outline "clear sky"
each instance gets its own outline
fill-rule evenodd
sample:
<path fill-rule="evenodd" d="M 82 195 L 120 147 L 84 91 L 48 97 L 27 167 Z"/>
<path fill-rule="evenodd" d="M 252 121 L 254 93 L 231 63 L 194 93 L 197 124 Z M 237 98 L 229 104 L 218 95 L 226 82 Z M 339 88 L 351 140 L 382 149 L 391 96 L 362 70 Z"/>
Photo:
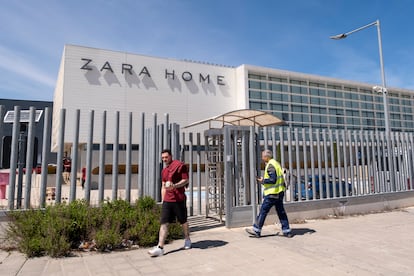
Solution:
<path fill-rule="evenodd" d="M 329 36 L 350 31 L 380 19 L 385 74 L 387 86 L 414 90 L 414 50 L 413 21 L 414 1 L 408 0 L 235 0 L 72 0 L 24 0 L 18 1 L 0 0 L 0 98 L 13 99 L 52 101 L 64 44 L 71 44 L 166 58 L 185 59 L 235 66 L 247 64 L 376 84 L 381 84 L 377 29 L 373 26 L 353 34 L 343 40 L 330 40 Z"/>

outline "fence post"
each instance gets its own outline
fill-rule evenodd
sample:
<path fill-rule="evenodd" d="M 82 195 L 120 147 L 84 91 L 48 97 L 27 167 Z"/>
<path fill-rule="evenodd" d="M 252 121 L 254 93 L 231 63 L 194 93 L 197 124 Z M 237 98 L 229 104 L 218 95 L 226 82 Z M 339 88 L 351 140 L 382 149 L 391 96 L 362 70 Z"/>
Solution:
<path fill-rule="evenodd" d="M 41 169 L 41 176 L 40 199 L 40 207 L 43 208 L 45 207 L 45 202 L 46 198 L 45 197 L 47 186 L 48 164 L 49 160 L 47 158 L 48 154 L 50 151 L 50 135 L 51 131 L 50 122 L 50 111 L 51 111 L 49 107 L 46 107 L 45 110 L 44 124 L 43 135 L 42 156 Z"/>
<path fill-rule="evenodd" d="M 104 199 L 104 195 L 105 183 L 104 185 L 105 179 L 105 165 L 106 145 L 106 111 L 103 111 L 102 118 L 102 123 L 101 140 L 100 144 L 99 163 L 99 176 L 98 201 L 101 205 Z"/>
<path fill-rule="evenodd" d="M 86 177 L 84 185 L 84 193 L 85 199 L 88 204 L 90 203 L 91 178 L 92 164 L 92 154 L 93 146 L 94 124 L 94 110 L 91 110 L 89 114 L 89 123 L 88 127 L 89 129 L 87 145 L 86 167 L 85 174 L 86 172 Z M 81 168 L 81 178 L 80 180 L 82 183 L 83 179 L 83 168 Z"/>
<path fill-rule="evenodd" d="M 112 175 L 112 200 L 116 200 L 117 199 L 118 191 L 118 172 L 119 152 L 119 129 L 120 113 L 118 110 L 115 114 L 115 124 L 114 135 L 113 154 Z"/>
<path fill-rule="evenodd" d="M 10 168 L 9 181 L 8 202 L 8 206 L 9 210 L 13 210 L 14 208 L 15 191 L 16 179 L 16 172 L 18 157 L 18 135 L 20 127 L 20 109 L 19 105 L 14 107 L 14 111 L 15 117 L 13 123 L 12 138 L 11 149 Z"/>
<path fill-rule="evenodd" d="M 29 210 L 30 206 L 31 197 L 32 179 L 33 160 L 34 150 L 34 136 L 35 120 L 35 116 L 36 110 L 34 107 L 30 107 L 30 111 L 28 129 L 27 145 L 26 162 L 26 167 L 25 200 L 24 208 Z"/>

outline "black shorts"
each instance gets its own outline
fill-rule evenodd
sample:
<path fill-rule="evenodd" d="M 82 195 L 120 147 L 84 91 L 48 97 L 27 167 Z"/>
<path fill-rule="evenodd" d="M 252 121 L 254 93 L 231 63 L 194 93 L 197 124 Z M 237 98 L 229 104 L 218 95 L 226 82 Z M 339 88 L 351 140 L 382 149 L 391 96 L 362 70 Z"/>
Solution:
<path fill-rule="evenodd" d="M 163 202 L 162 206 L 160 223 L 162 224 L 169 223 L 174 223 L 176 218 L 180 224 L 183 224 L 187 222 L 187 212 L 186 201 L 182 201 L 180 202 Z"/>

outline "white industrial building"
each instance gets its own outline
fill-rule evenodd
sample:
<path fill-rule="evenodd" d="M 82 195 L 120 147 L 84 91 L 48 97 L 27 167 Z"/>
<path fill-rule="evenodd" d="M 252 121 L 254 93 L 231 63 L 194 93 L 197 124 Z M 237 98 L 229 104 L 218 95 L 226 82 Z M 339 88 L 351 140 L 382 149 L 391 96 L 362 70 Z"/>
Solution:
<path fill-rule="evenodd" d="M 183 127 L 200 120 L 238 109 L 252 109 L 266 111 L 282 119 L 291 127 L 304 127 L 367 130 L 384 130 L 383 98 L 381 94 L 372 93 L 372 87 L 377 84 L 369 84 L 248 65 L 233 67 L 207 63 L 146 56 L 130 53 L 70 45 L 65 45 L 54 96 L 53 132 L 53 141 L 56 141 L 59 127 L 59 111 L 63 108 L 67 110 L 65 140 L 70 142 L 74 134 L 75 109 L 80 109 L 80 125 L 79 142 L 84 143 L 88 134 L 87 123 L 90 109 L 95 111 L 95 128 L 100 128 L 101 112 L 106 111 L 108 115 L 107 124 L 109 128 L 114 125 L 112 113 L 120 111 L 120 143 L 125 143 L 125 126 L 129 112 L 133 113 L 134 123 L 138 123 L 142 113 L 147 114 L 145 121 L 150 124 L 152 119 L 148 114 L 157 113 L 159 121 L 163 121 L 163 115 L 168 112 L 170 121 L 177 123 Z M 390 127 L 392 131 L 414 131 L 413 90 L 388 88 L 390 119 Z M 133 135 L 133 144 L 137 144 L 138 135 Z M 94 142 L 99 135 L 99 131 L 94 131 Z M 109 136 L 107 143 L 113 142 Z"/>

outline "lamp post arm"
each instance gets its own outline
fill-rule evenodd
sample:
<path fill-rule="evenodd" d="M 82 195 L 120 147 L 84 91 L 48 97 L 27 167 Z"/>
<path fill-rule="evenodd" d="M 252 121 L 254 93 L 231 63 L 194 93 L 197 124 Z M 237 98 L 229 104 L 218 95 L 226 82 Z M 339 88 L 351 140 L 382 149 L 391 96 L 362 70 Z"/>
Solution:
<path fill-rule="evenodd" d="M 377 25 L 379 29 L 379 20 L 376 21 L 371 23 L 356 29 L 348 32 L 343 35 L 347 36 L 351 34 L 362 30 L 365 29 L 374 25 Z"/>
<path fill-rule="evenodd" d="M 390 126 L 389 112 L 388 105 L 388 101 L 386 85 L 384 67 L 383 57 L 382 50 L 382 42 L 381 38 L 380 23 L 378 19 L 376 22 L 378 34 L 379 53 L 381 72 L 382 88 L 383 88 L 382 92 L 383 96 L 384 108 L 385 130 L 387 137 L 388 139 L 391 131 Z"/>
<path fill-rule="evenodd" d="M 378 35 L 379 53 L 380 58 L 381 74 L 382 83 L 382 87 L 386 88 L 385 78 L 384 65 L 383 61 L 382 46 L 382 41 L 381 37 L 380 24 L 379 20 L 376 21 Z"/>
<path fill-rule="evenodd" d="M 343 39 L 350 35 L 351 34 L 362 30 L 372 26 L 375 25 L 377 25 L 379 31 L 379 20 L 376 21 L 371 23 L 356 29 L 348 32 L 332 36 L 330 36 L 330 38 L 336 40 Z"/>
<path fill-rule="evenodd" d="M 381 76 L 382 84 L 381 91 L 383 95 L 384 110 L 384 114 L 385 128 L 386 136 L 388 137 L 390 133 L 390 126 L 389 117 L 388 102 L 386 85 L 383 59 L 382 48 L 381 34 L 380 27 L 380 22 L 381 21 L 377 20 L 376 21 L 351 31 L 333 36 L 329 37 L 336 40 L 345 38 L 349 35 L 372 26 L 375 25 L 377 26 L 378 37 L 379 53 L 380 62 Z"/>

